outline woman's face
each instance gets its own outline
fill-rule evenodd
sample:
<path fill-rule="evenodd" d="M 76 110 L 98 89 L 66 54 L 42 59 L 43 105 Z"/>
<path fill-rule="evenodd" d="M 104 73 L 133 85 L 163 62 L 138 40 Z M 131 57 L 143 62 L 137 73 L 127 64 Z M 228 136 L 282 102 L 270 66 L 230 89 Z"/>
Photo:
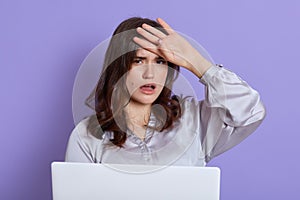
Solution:
<path fill-rule="evenodd" d="M 136 53 L 136 57 L 134 59 L 130 69 L 127 74 L 126 83 L 127 88 L 129 92 L 131 100 L 143 104 L 152 104 L 157 98 L 161 92 L 164 86 L 166 79 L 168 71 L 168 67 L 167 63 L 164 59 L 157 55 L 151 52 L 144 49 L 138 49 Z"/>

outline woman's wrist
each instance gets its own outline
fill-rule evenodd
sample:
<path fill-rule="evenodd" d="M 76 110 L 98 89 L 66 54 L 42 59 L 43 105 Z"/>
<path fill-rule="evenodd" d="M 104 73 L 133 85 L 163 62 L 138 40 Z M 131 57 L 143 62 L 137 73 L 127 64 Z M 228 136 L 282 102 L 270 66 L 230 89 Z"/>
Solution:
<path fill-rule="evenodd" d="M 199 52 L 195 50 L 196 51 L 192 54 L 190 55 L 193 55 L 190 60 L 190 64 L 188 68 L 191 72 L 195 74 L 198 78 L 201 78 L 203 75 L 213 64 L 202 56 Z"/>

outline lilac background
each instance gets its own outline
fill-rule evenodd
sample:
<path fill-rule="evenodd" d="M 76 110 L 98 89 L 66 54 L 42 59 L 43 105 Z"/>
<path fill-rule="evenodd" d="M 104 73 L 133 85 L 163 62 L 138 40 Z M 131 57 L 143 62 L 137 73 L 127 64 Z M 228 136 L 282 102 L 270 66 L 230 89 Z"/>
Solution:
<path fill-rule="evenodd" d="M 10 0 L 0 0 L 0 83 L 1 99 L 0 110 L 1 136 L 0 155 L 1 159 L 0 170 L 0 199 L 46 200 L 51 198 L 50 162 L 63 160 L 67 141 L 73 126 L 71 100 L 73 83 L 80 64 L 90 51 L 100 42 L 110 36 L 114 28 L 124 19 L 135 15 L 153 18 L 160 17 L 164 18 L 176 29 L 192 37 L 203 45 L 210 53 L 217 63 L 221 63 L 238 74 L 260 92 L 267 109 L 267 118 L 258 130 L 240 145 L 213 160 L 209 165 L 221 167 L 222 173 L 222 185 L 221 196 L 223 200 L 284 199 L 300 199 L 299 190 L 299 142 L 300 138 L 298 129 L 300 117 L 299 100 L 299 71 L 300 1 L 296 0 L 277 1 L 269 0 L 257 0 L 245 1 L 235 0 L 183 1 L 179 3 L 175 1 L 163 2 L 156 0 L 146 2 L 135 0 L 119 1 L 62 1 L 54 0 L 50 1 L 32 0 L 22 1 Z"/>

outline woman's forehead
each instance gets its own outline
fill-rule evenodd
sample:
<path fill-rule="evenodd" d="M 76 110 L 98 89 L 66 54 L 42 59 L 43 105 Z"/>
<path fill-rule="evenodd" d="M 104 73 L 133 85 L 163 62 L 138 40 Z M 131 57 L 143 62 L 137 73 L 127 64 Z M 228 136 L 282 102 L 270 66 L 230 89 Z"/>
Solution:
<path fill-rule="evenodd" d="M 141 48 L 140 48 L 136 50 L 136 56 L 139 57 L 156 58 L 161 56 L 158 56 L 160 55 L 155 54 L 152 52 L 151 52 L 148 50 Z"/>

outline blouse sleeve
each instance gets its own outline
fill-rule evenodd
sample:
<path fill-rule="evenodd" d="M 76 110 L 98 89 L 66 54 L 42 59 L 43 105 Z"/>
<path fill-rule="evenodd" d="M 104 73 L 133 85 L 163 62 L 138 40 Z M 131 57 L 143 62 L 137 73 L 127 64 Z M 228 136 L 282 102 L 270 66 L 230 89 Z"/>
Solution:
<path fill-rule="evenodd" d="M 93 160 L 90 153 L 89 154 L 88 146 L 86 146 L 79 135 L 80 131 L 79 129 L 78 131 L 78 127 L 76 127 L 70 136 L 68 143 L 65 157 L 65 161 L 68 162 L 77 162 L 88 163 L 93 162 Z"/>
<path fill-rule="evenodd" d="M 259 94 L 244 81 L 234 73 L 218 66 L 212 66 L 202 77 L 200 80 L 206 87 L 205 100 L 200 105 L 200 122 L 202 129 L 201 137 L 202 151 L 204 153 L 206 162 L 236 145 L 248 136 L 255 131 L 255 130 L 261 123 L 265 116 L 265 109 L 260 99 Z"/>
<path fill-rule="evenodd" d="M 92 133 L 91 135 L 92 131 L 94 133 L 97 127 L 95 126 L 99 123 L 96 123 L 96 119 L 95 115 L 90 117 L 83 120 L 75 127 L 70 136 L 67 147 L 66 151 L 65 160 L 67 162 L 71 162 L 94 163 L 99 162 L 101 161 L 97 158 L 101 158 L 102 152 L 102 144 L 103 140 L 100 138 L 96 138 Z"/>

